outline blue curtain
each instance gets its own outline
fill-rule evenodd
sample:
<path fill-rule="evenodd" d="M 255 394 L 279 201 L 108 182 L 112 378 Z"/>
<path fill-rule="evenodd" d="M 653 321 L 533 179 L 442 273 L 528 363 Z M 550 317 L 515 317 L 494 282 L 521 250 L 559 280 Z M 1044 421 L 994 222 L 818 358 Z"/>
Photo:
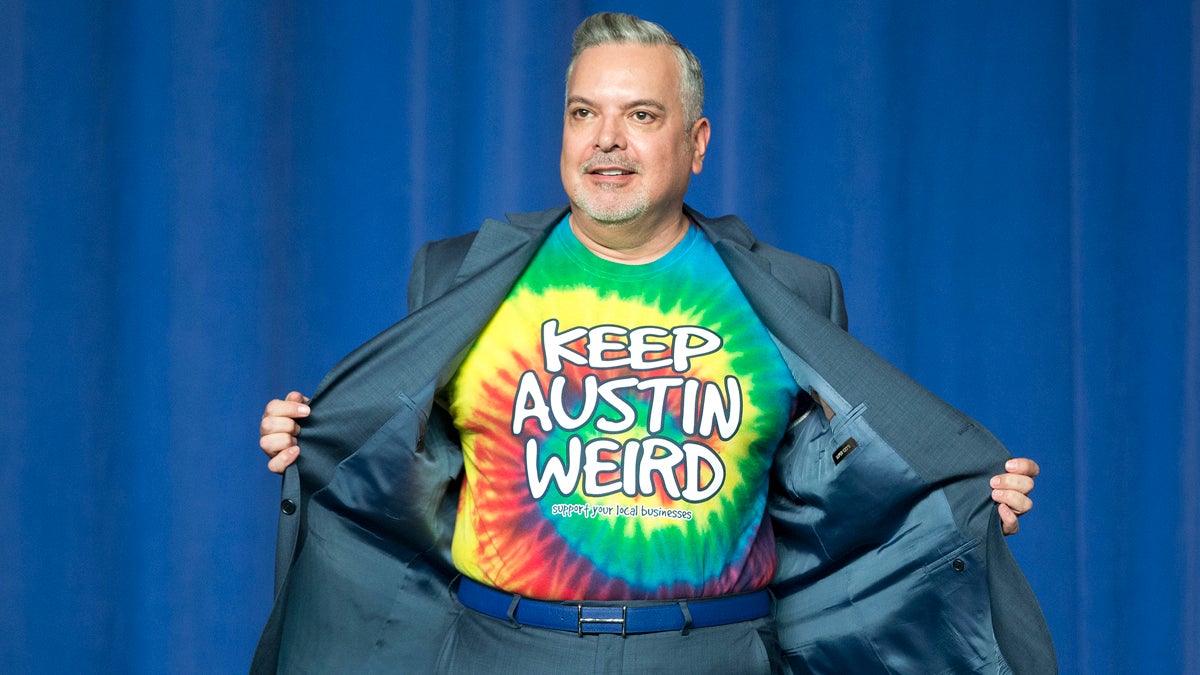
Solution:
<path fill-rule="evenodd" d="M 693 48 L 706 68 L 714 143 L 688 200 L 709 215 L 736 211 L 768 242 L 835 265 L 844 277 L 853 333 L 943 397 L 982 421 L 1014 451 L 1042 463 L 1035 510 L 1010 542 L 1040 597 L 1066 673 L 1200 673 L 1200 98 L 1200 2 L 645 2 L 421 2 L 375 6 L 330 2 L 12 2 L 0 3 L 0 625 L 0 672 L 243 672 L 269 608 L 278 484 L 257 448 L 257 419 L 266 400 L 295 388 L 309 392 L 337 358 L 402 316 L 409 261 L 419 242 L 474 229 L 482 218 L 563 203 L 557 168 L 564 71 L 572 28 L 593 10 L 625 10 L 662 23 Z"/>

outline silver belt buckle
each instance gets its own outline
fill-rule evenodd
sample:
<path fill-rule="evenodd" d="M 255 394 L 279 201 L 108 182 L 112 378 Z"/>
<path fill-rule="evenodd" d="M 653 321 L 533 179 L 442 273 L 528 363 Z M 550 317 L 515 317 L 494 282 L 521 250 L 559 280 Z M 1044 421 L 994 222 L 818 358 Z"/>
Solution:
<path fill-rule="evenodd" d="M 577 631 L 580 636 L 587 634 L 619 634 L 623 637 L 626 636 L 626 606 L 586 606 L 581 604 L 577 605 L 578 613 Z M 585 625 L 589 627 L 586 631 Z"/>

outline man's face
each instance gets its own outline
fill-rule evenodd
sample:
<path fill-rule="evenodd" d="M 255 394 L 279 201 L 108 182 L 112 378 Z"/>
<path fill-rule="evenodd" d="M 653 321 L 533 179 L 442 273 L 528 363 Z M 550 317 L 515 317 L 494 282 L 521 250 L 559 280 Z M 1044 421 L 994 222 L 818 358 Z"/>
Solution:
<path fill-rule="evenodd" d="M 681 70 L 671 47 L 617 44 L 588 48 L 579 55 L 568 83 L 560 167 L 562 180 L 576 214 L 581 214 L 600 225 L 620 225 L 636 220 L 654 224 L 679 215 L 691 173 L 700 173 L 708 138 L 708 120 L 701 120 L 687 129 L 680 91 Z"/>

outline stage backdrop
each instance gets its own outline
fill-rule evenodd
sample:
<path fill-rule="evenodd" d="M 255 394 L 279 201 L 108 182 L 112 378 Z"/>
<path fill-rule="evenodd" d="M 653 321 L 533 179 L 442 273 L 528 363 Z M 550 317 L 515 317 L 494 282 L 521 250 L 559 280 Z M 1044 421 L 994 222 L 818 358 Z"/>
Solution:
<path fill-rule="evenodd" d="M 1035 510 L 1010 542 L 1042 601 L 1066 673 L 1200 673 L 1200 2 L 1155 2 L 452 2 L 46 2 L 0 2 L 0 645 L 0 672 L 225 673 L 244 671 L 270 605 L 278 486 L 256 444 L 263 403 L 294 388 L 309 392 L 340 356 L 402 316 L 409 262 L 419 242 L 475 229 L 482 218 L 563 203 L 557 165 L 565 67 L 572 28 L 593 10 L 623 9 L 663 23 L 698 54 L 706 69 L 713 144 L 689 202 L 710 215 L 737 212 L 768 242 L 835 265 L 844 276 L 852 333 L 1042 465 Z"/>

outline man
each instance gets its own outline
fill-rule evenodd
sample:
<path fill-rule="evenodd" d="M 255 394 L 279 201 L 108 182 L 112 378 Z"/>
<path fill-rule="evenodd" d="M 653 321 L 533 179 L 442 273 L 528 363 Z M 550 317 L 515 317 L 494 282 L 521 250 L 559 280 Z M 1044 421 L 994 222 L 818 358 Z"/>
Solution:
<path fill-rule="evenodd" d="M 661 27 L 625 15 L 597 14 L 576 31 L 568 80 L 560 170 L 571 208 L 487 222 L 478 233 L 428 245 L 418 254 L 410 286 L 410 316 L 347 357 L 322 381 L 309 407 L 297 392 L 268 404 L 260 432 L 273 471 L 294 463 L 303 440 L 305 458 L 285 474 L 276 602 L 255 658 L 254 671 L 723 672 L 900 672 L 1053 672 L 1054 655 L 1039 609 L 1002 539 L 1026 510 L 1036 463 L 1015 459 L 992 483 L 1000 514 L 988 507 L 988 478 L 1008 456 L 988 433 L 911 382 L 846 334 L 840 285 L 832 269 L 760 244 L 736 218 L 709 220 L 683 205 L 691 173 L 701 171 L 709 138 L 699 63 Z"/>

